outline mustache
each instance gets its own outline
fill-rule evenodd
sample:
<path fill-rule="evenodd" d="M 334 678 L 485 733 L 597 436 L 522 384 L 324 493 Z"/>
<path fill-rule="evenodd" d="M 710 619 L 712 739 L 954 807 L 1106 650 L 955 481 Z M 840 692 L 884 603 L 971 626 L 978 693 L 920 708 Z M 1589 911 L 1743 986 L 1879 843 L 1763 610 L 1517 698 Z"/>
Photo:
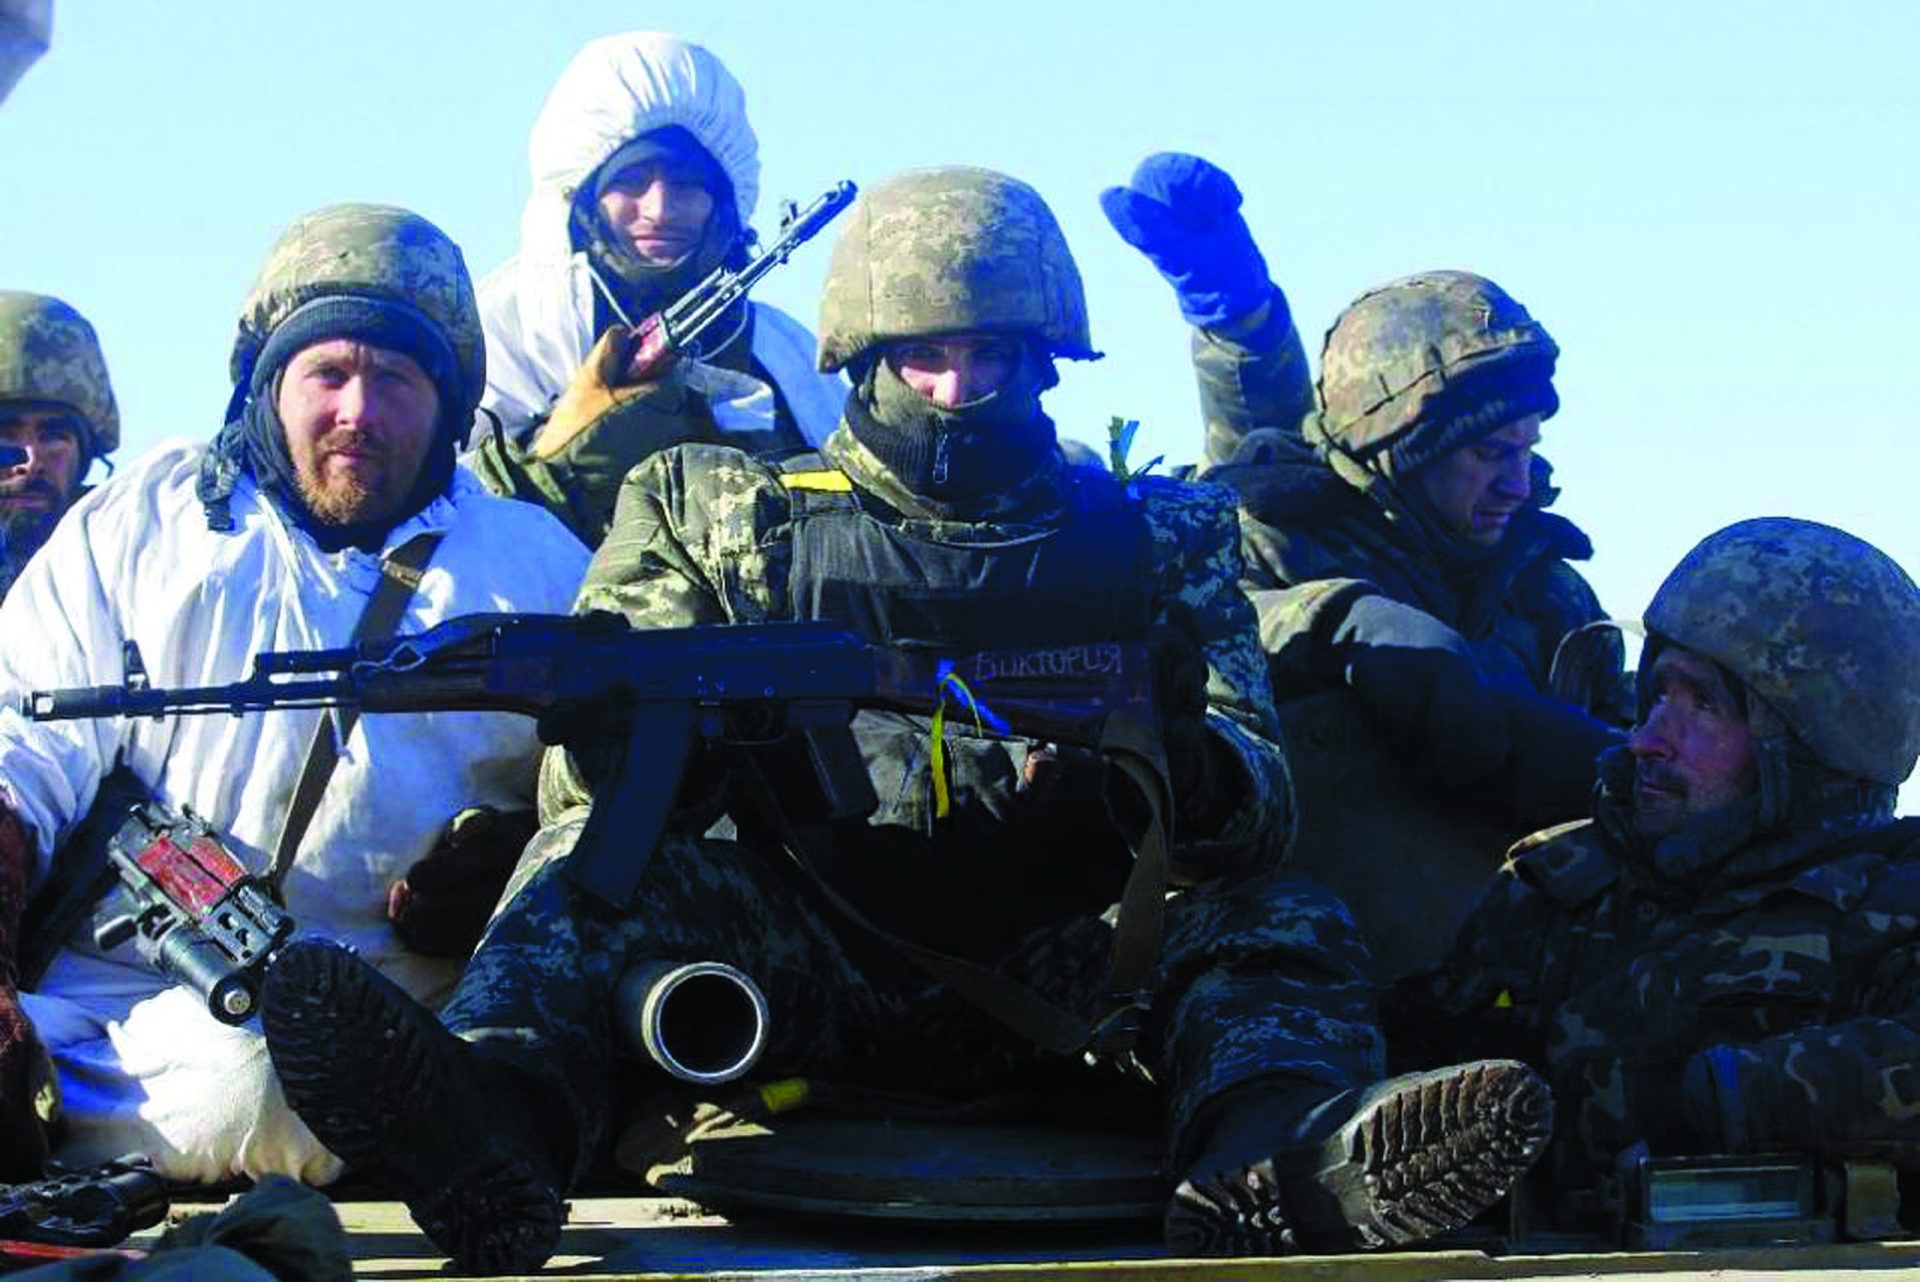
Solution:
<path fill-rule="evenodd" d="M 641 235 L 666 239 L 693 239 L 698 234 L 699 228 L 680 223 L 645 221 L 635 221 L 625 225 L 624 230 L 630 235 Z"/>
<path fill-rule="evenodd" d="M 0 481 L 0 496 L 15 497 L 30 495 L 38 495 L 57 501 L 60 496 L 59 492 L 53 484 L 42 477 L 30 475 L 22 481 L 16 482 Z"/>
<path fill-rule="evenodd" d="M 1662 762 L 1652 761 L 1642 761 L 1636 765 L 1635 776 L 1636 785 L 1685 796 L 1687 791 L 1685 780 L 1674 768 Z"/>
<path fill-rule="evenodd" d="M 389 451 L 385 443 L 373 435 L 351 429 L 343 429 L 329 433 L 320 439 L 316 448 L 318 453 L 327 454 L 349 450 L 382 460 L 388 456 Z"/>

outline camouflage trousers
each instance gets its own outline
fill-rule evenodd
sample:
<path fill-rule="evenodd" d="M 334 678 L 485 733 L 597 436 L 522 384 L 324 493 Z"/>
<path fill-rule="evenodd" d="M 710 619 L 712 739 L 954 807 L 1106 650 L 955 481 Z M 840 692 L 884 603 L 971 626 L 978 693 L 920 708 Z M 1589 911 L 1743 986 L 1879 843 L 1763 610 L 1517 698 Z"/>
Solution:
<path fill-rule="evenodd" d="M 718 840 L 671 836 L 662 841 L 628 910 L 618 918 L 587 902 L 560 873 L 582 825 L 578 815 L 538 834 L 442 1017 L 457 1034 L 529 1075 L 571 1112 L 582 1165 L 614 1119 L 613 989 L 629 967 L 659 961 L 722 961 L 746 971 L 765 991 L 772 1019 L 760 1072 L 961 1096 L 1018 1084 L 1031 1074 L 1056 1084 L 1061 1073 L 1113 1074 L 1039 1051 L 839 914 L 785 857 Z M 1313 1099 L 1378 1079 L 1384 1062 L 1368 953 L 1345 906 L 1319 886 L 1270 874 L 1206 883 L 1169 899 L 1154 999 L 1138 1053 L 1163 1091 L 1165 1136 L 1174 1147 L 1202 1104 L 1232 1086 L 1267 1078 Z M 1034 931 L 998 969 L 1086 1018 L 1099 1014 L 1112 929 L 1106 919 L 1091 914 Z"/>

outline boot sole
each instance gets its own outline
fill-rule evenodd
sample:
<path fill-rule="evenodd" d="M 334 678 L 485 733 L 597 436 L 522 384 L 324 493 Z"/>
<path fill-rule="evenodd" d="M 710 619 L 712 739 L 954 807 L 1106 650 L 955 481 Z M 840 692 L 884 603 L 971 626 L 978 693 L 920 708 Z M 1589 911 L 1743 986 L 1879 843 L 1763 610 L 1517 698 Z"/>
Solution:
<path fill-rule="evenodd" d="M 1510 1061 L 1485 1061 L 1404 1077 L 1369 1101 L 1325 1143 L 1318 1169 L 1304 1176 L 1282 1171 L 1269 1159 L 1201 1181 L 1185 1181 L 1176 1189 L 1165 1220 L 1166 1240 L 1175 1253 L 1200 1255 L 1276 1255 L 1308 1250 L 1350 1251 L 1411 1244 L 1465 1225 L 1504 1196 L 1539 1156 L 1552 1132 L 1552 1100 L 1546 1084 L 1526 1066 Z"/>
<path fill-rule="evenodd" d="M 347 950 L 337 945 L 304 941 L 288 946 L 270 967 L 260 1014 L 271 1058 L 290 1105 L 330 1150 L 352 1168 L 400 1196 L 425 1234 L 466 1272 L 521 1272 L 540 1268 L 557 1246 L 566 1208 L 551 1185 L 539 1177 L 529 1159 L 507 1150 L 490 1136 L 451 1136 L 444 1127 L 448 1119 L 489 1116 L 481 1084 L 436 1043 L 452 1037 L 434 1017 Z"/>

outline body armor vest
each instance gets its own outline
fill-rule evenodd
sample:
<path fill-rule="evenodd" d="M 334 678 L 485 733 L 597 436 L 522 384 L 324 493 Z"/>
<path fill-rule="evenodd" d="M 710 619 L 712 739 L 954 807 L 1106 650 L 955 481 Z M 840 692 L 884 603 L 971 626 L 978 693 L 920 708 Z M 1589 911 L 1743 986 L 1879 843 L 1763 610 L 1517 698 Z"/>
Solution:
<path fill-rule="evenodd" d="M 1152 619 L 1150 539 L 1144 517 L 1105 474 L 1088 474 L 1072 483 L 1071 518 L 1055 527 L 979 522 L 885 521 L 868 510 L 856 490 L 789 484 L 793 515 L 793 555 L 789 590 L 795 619 L 826 619 L 852 627 L 879 644 L 960 654 L 984 649 L 1137 639 Z M 831 472 L 816 453 L 783 460 L 782 473 L 790 479 Z"/>
<path fill-rule="evenodd" d="M 1036 647 L 1141 638 L 1152 618 L 1151 537 L 1143 514 L 1104 473 L 1075 480 L 1068 518 L 1057 526 L 885 519 L 819 455 L 805 454 L 779 463 L 793 508 L 790 606 L 796 620 L 833 620 L 879 644 L 957 657 L 983 649 Z M 879 809 L 864 822 L 838 824 L 821 871 L 874 922 L 916 942 L 986 962 L 1029 929 L 1080 910 L 1098 911 L 1114 899 L 1131 859 L 1122 840 L 1108 823 L 1096 765 L 1043 802 L 1027 794 L 1023 780 L 1028 744 L 978 733 L 964 709 L 952 707 L 946 718 L 945 767 L 951 801 L 948 815 L 936 816 L 932 789 L 931 728 L 928 719 L 870 710 L 858 713 L 853 726 L 879 798 Z"/>

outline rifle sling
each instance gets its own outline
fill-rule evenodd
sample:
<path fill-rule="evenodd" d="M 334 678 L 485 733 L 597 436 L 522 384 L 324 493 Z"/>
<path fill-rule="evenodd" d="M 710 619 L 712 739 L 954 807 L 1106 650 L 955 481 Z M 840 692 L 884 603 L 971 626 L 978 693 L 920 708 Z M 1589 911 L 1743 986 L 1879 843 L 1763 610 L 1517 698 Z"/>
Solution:
<path fill-rule="evenodd" d="M 1153 971 L 1159 961 L 1166 892 L 1170 874 L 1167 816 L 1173 813 L 1170 778 L 1162 743 L 1145 721 L 1123 714 L 1112 714 L 1105 720 L 1099 748 L 1110 764 L 1137 787 L 1147 809 L 1140 834 L 1127 836 L 1135 859 L 1122 890 L 1110 954 L 1106 988 L 1115 999 L 1143 999 L 1152 986 Z"/>
<path fill-rule="evenodd" d="M 1165 815 L 1167 790 L 1164 755 L 1145 725 L 1116 713 L 1103 731 L 1101 749 L 1142 790 L 1149 814 L 1142 836 L 1130 842 L 1135 857 L 1120 900 L 1108 969 L 1108 995 L 1113 1007 L 1092 1024 L 1027 986 L 979 963 L 902 939 L 871 921 L 827 882 L 809 855 L 804 842 L 754 761 L 747 759 L 756 799 L 786 846 L 790 857 L 829 902 L 854 925 L 882 942 L 995 1020 L 1046 1051 L 1069 1056 L 1093 1050 L 1116 1054 L 1131 1052 L 1139 1025 L 1123 1026 L 1116 1019 L 1141 1009 L 1158 955 L 1168 869 Z"/>
<path fill-rule="evenodd" d="M 359 717 L 359 708 L 348 706 L 333 710 L 336 718 L 322 710 L 276 845 L 268 882 L 277 891 L 292 865 L 340 758 L 340 747 L 350 737 Z M 380 565 L 380 580 L 358 620 L 351 639 L 355 643 L 392 636 L 444 534 L 436 530 L 416 535 L 384 557 Z"/>

